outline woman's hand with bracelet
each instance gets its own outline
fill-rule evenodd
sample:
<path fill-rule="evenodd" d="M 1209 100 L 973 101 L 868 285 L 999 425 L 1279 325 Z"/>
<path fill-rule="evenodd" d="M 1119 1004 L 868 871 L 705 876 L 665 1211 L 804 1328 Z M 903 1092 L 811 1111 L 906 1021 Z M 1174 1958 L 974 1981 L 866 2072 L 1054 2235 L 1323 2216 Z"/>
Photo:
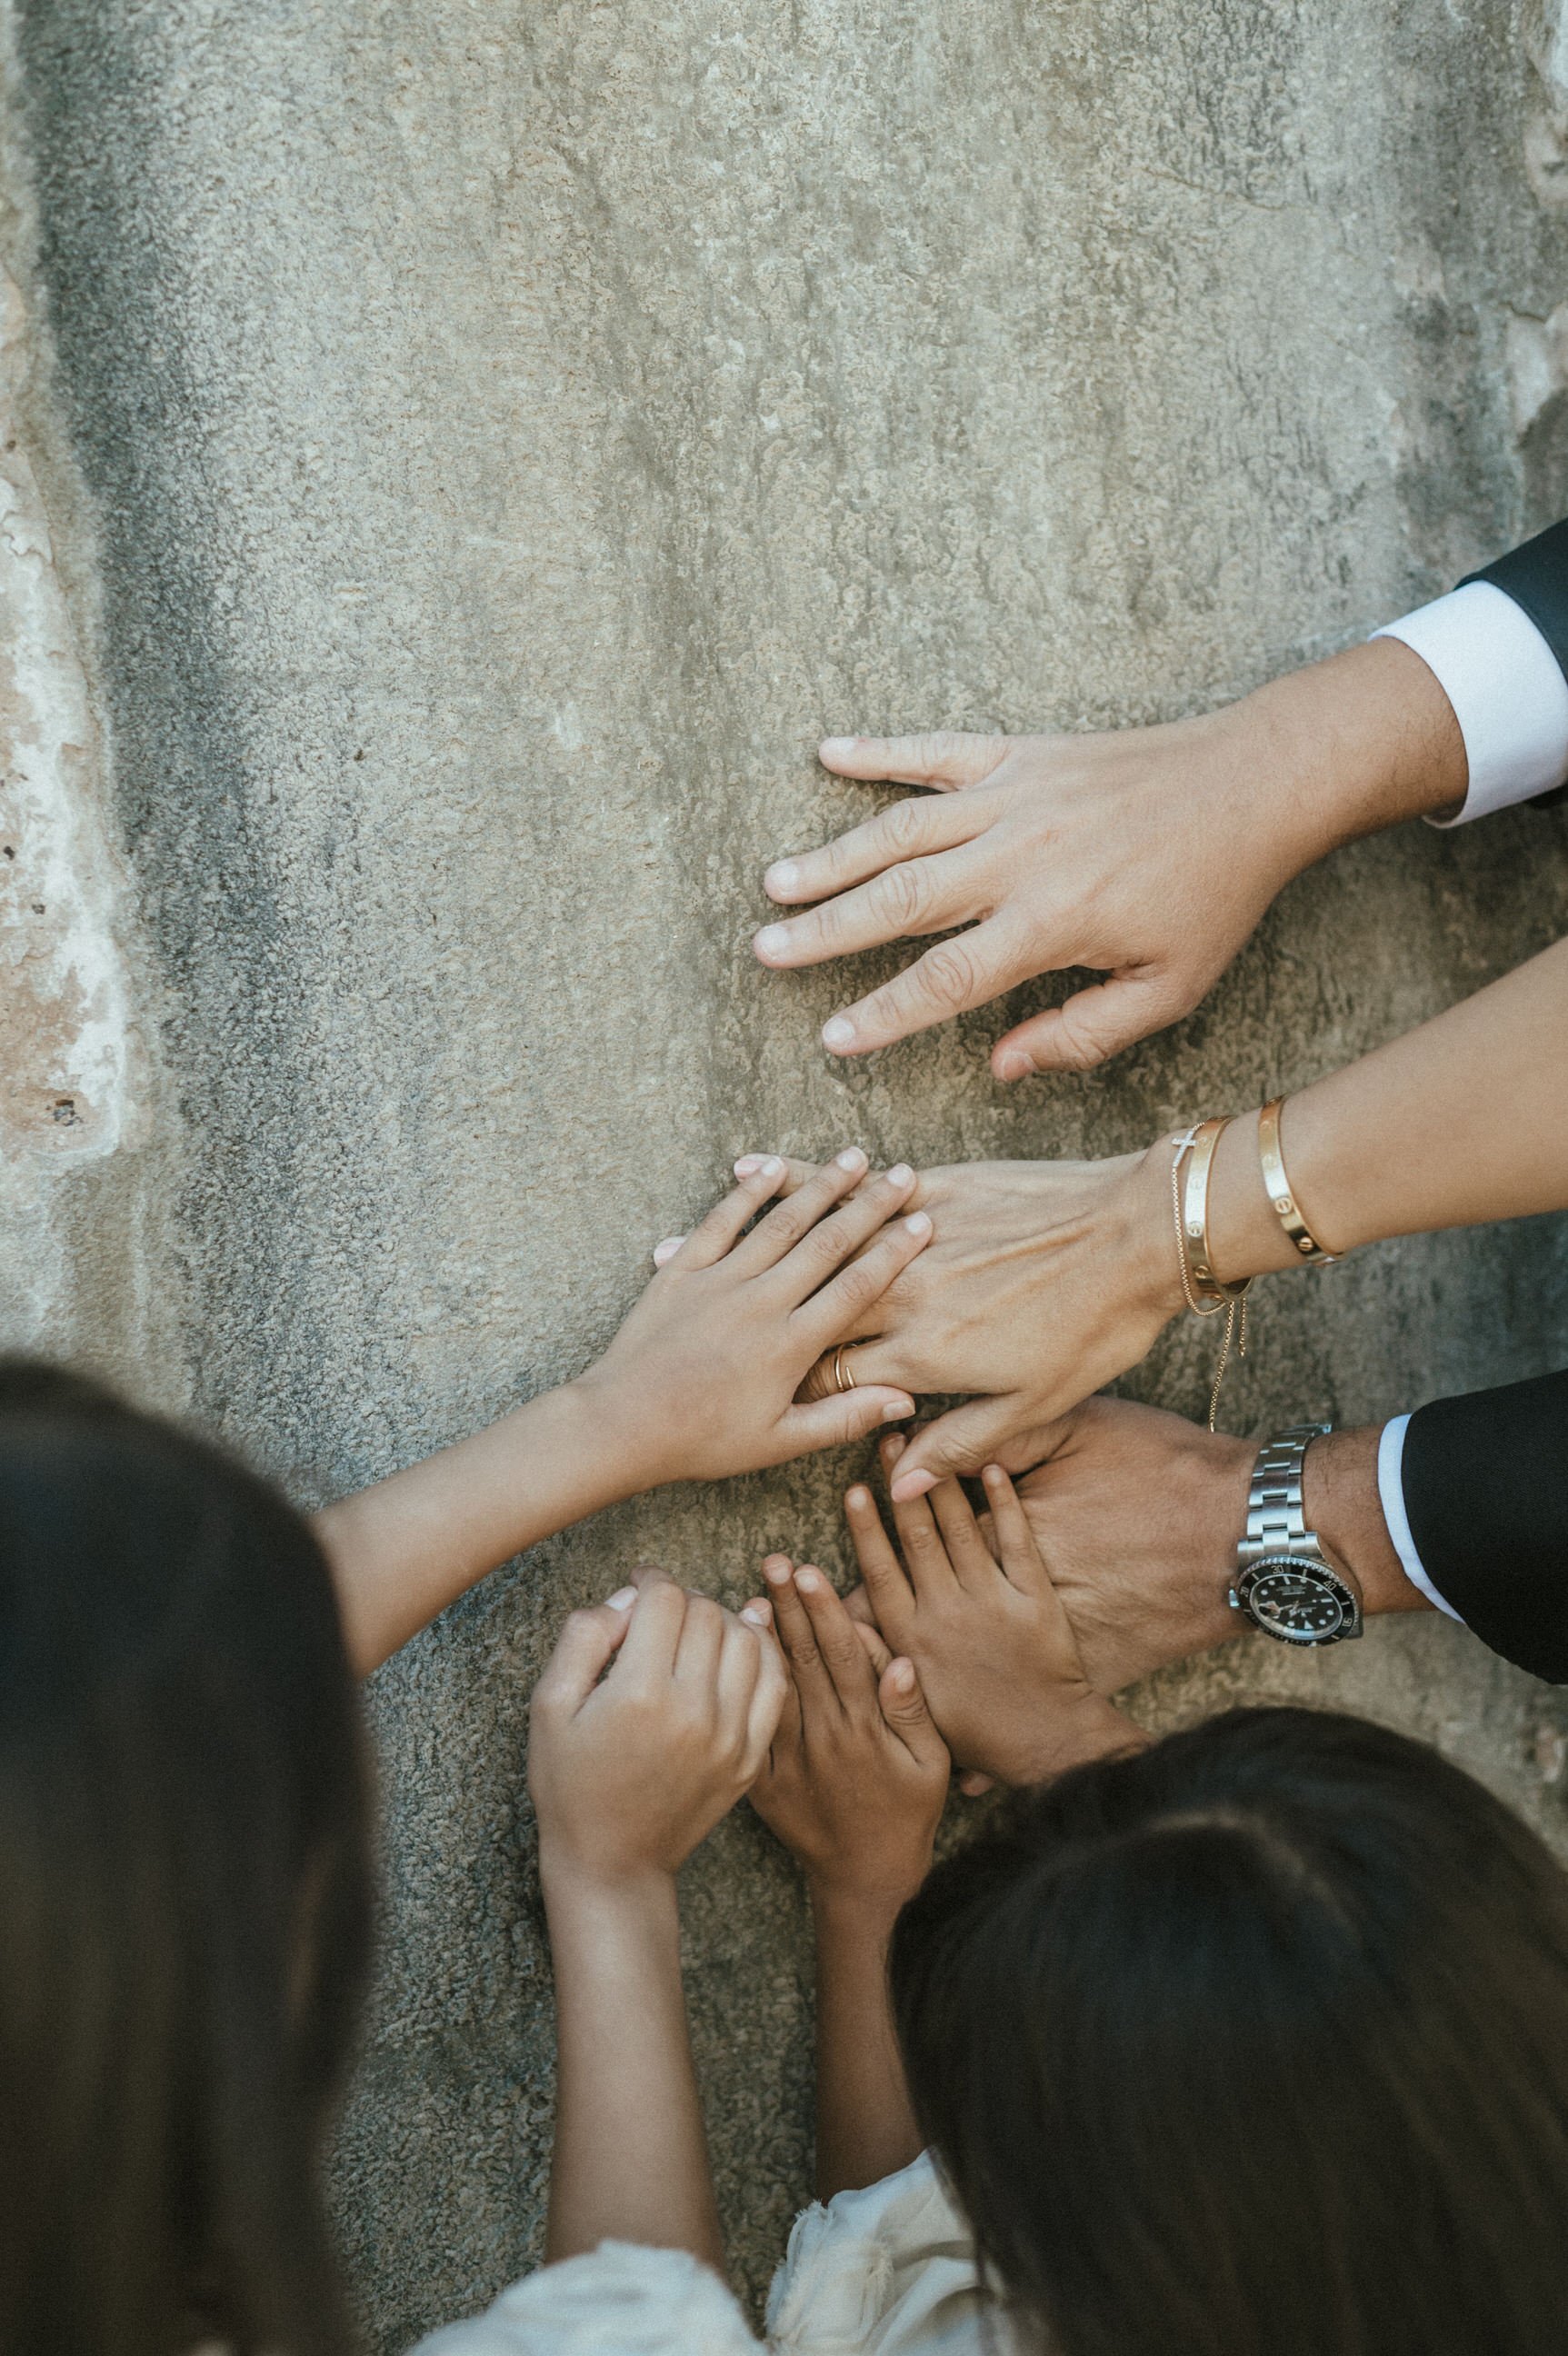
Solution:
<path fill-rule="evenodd" d="M 948 1472 L 972 1472 L 987 1462 L 1021 1471 L 1047 1452 L 1057 1419 L 1140 1361 L 1183 1303 L 1171 1208 L 1169 1143 L 1163 1138 L 1146 1151 L 1093 1162 L 965 1162 L 922 1173 L 911 1199 L 932 1217 L 932 1240 L 851 1330 L 857 1338 L 840 1361 L 843 1378 L 928 1394 L 976 1393 L 917 1435 L 899 1467 L 893 1492 L 900 1500 L 922 1494 Z M 789 1183 L 804 1179 L 807 1165 L 794 1165 Z"/>

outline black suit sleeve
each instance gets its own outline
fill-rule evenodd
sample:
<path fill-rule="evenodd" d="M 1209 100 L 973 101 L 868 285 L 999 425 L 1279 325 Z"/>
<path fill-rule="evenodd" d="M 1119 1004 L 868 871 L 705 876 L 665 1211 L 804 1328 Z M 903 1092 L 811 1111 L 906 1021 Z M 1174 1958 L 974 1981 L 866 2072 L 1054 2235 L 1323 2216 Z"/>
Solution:
<path fill-rule="evenodd" d="M 1501 590 L 1522 609 L 1546 640 L 1564 674 L 1568 678 L 1568 520 L 1552 527 L 1467 579 L 1489 583 Z M 1559 804 L 1568 798 L 1568 784 L 1532 798 L 1539 807 Z"/>
<path fill-rule="evenodd" d="M 1547 1681 L 1568 1684 L 1568 1375 L 1567 1371 L 1430 1404 L 1413 1413 L 1404 1437 L 1400 1475 L 1411 1535 L 1432 1584 L 1489 1648 Z"/>

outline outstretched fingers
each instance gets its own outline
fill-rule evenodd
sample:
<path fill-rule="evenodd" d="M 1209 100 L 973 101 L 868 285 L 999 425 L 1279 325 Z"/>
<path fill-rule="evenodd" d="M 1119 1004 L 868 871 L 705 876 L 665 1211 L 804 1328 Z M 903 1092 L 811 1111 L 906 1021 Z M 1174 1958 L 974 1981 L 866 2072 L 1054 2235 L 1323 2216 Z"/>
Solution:
<path fill-rule="evenodd" d="M 871 1713 L 876 1686 L 865 1646 L 843 1602 L 822 1570 L 805 1565 L 795 1573 L 793 1585 L 809 1618 L 817 1655 L 825 1665 L 839 1703 L 847 1716 L 864 1718 Z"/>
<path fill-rule="evenodd" d="M 998 1563 L 982 1533 L 962 1486 L 955 1477 L 940 1482 L 929 1494 L 929 1503 L 958 1583 L 971 1593 L 984 1594 L 998 1575 Z M 905 1513 L 918 1509 L 907 1506 L 899 1509 Z"/>
<path fill-rule="evenodd" d="M 834 894 L 806 914 L 764 926 L 754 936 L 753 948 L 760 960 L 770 967 L 789 969 L 811 965 L 905 937 L 916 937 L 961 923 L 981 913 L 986 898 L 986 865 L 981 853 L 955 841 L 952 848 L 937 848 L 921 857 L 898 857 L 891 865 L 879 859 L 868 880 L 834 887 Z M 929 809 L 948 822 L 941 831 L 957 836 L 952 821 L 974 816 L 968 804 L 943 803 L 902 805 L 920 814 Z"/>
<path fill-rule="evenodd" d="M 848 1196 L 860 1187 L 867 1173 L 869 1161 L 860 1147 L 849 1147 L 838 1153 L 831 1162 L 813 1170 L 801 1184 L 789 1192 L 758 1223 L 734 1253 L 736 1270 L 748 1277 L 776 1266 L 789 1254 Z M 756 1173 L 740 1181 L 740 1187 L 765 1186 L 771 1194 L 786 1175 L 779 1157 L 770 1157 Z M 774 1161 L 779 1164 L 776 1174 L 767 1179 L 763 1173 Z"/>
<path fill-rule="evenodd" d="M 817 1353 L 845 1335 L 931 1237 L 930 1214 L 918 1210 L 895 1221 L 891 1215 L 911 1193 L 916 1180 L 908 1164 L 899 1166 L 866 1186 L 833 1217 L 823 1219 L 792 1248 L 782 1272 L 789 1285 L 796 1313 L 792 1325 L 800 1340 Z"/>
<path fill-rule="evenodd" d="M 985 782 L 1004 759 L 1014 741 L 1005 735 L 944 731 L 884 739 L 873 737 L 830 737 L 820 742 L 817 755 L 823 766 L 839 775 L 871 782 L 893 782 L 923 786 L 944 791 L 962 791 Z"/>
<path fill-rule="evenodd" d="M 822 1043 L 833 1054 L 846 1056 L 868 1053 L 985 1003 L 1041 969 L 1047 961 L 1017 916 L 1003 912 L 937 943 L 889 983 L 833 1015 L 822 1028 Z"/>
<path fill-rule="evenodd" d="M 803 1707 L 811 1702 L 821 1707 L 837 1700 L 832 1678 L 818 1649 L 813 1624 L 796 1589 L 796 1570 L 789 1557 L 775 1554 L 765 1558 L 762 1568 L 778 1638 Z"/>
<path fill-rule="evenodd" d="M 785 905 L 824 900 L 857 886 L 906 861 L 940 858 L 942 854 L 976 836 L 990 814 L 989 805 L 939 797 L 898 803 L 817 850 L 776 862 L 764 872 L 764 888 L 774 902 Z M 757 935 L 754 945 L 765 963 L 778 961 L 765 935 Z"/>
<path fill-rule="evenodd" d="M 866 1595 L 877 1624 L 897 1644 L 902 1642 L 901 1633 L 907 1626 L 915 1599 L 911 1585 L 897 1554 L 887 1537 L 873 1494 L 867 1487 L 857 1483 L 845 1494 L 844 1511 Z"/>
<path fill-rule="evenodd" d="M 987 1463 L 981 1472 L 998 1558 L 1009 1582 L 1023 1592 L 1039 1598 L 1056 1593 L 1032 1526 L 1011 1478 L 1000 1464 Z"/>
<path fill-rule="evenodd" d="M 779 1192 L 787 1172 L 782 1157 L 773 1155 L 758 1159 L 695 1228 L 683 1237 L 666 1238 L 654 1251 L 656 1267 L 689 1270 L 709 1267 L 728 1254 L 763 1204 Z"/>

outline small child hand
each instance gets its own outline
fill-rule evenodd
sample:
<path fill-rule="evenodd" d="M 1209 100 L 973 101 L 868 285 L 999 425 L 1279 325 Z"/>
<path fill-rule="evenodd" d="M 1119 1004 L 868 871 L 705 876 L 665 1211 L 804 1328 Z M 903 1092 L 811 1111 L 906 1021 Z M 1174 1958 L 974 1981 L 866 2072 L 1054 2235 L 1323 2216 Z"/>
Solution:
<path fill-rule="evenodd" d="M 891 1507 L 903 1558 L 889 1542 L 871 1492 L 858 1484 L 846 1494 L 845 1510 L 872 1615 L 886 1644 L 913 1660 L 940 1732 L 963 1770 L 1012 1784 L 1040 1782 L 1080 1760 L 1143 1742 L 1137 1726 L 1088 1684 L 1073 1632 L 1010 1478 L 1000 1467 L 989 1464 L 983 1472 L 994 1541 L 989 1545 L 957 1479 L 948 1479 L 925 1496 Z M 886 1472 L 897 1462 L 900 1443 L 891 1440 L 882 1453 Z"/>
<path fill-rule="evenodd" d="M 752 1805 L 800 1864 L 815 1896 L 842 1896 L 891 1914 L 917 1890 L 927 1873 L 949 1783 L 949 1759 L 909 1661 L 887 1658 L 874 1667 L 865 1644 L 823 1573 L 809 1565 L 795 1571 L 787 1558 L 774 1556 L 763 1564 L 776 1625 L 789 1667 L 789 1687 L 768 1758 L 750 1793 Z"/>
<path fill-rule="evenodd" d="M 751 1784 L 767 1753 L 789 1687 L 787 1669 L 765 1622 L 738 1620 L 710 1599 L 689 1595 L 655 1569 L 605 1605 L 573 1613 L 533 1692 L 530 1723 L 529 1783 L 538 1819 L 542 1871 L 545 1878 L 613 1886 L 672 1874 Z"/>
<path fill-rule="evenodd" d="M 657 1272 L 599 1362 L 570 1388 L 620 1436 L 629 1490 L 682 1479 L 714 1479 L 780 1462 L 806 1451 L 853 1440 L 915 1410 L 908 1391 L 870 1383 L 811 1403 L 796 1398 L 815 1360 L 845 1338 L 930 1238 L 932 1222 L 924 1212 L 896 1217 L 917 1183 L 907 1166 L 871 1177 L 865 1154 L 851 1148 L 764 1212 L 790 1175 L 781 1158 L 758 1161 L 693 1233 L 659 1248 Z"/>

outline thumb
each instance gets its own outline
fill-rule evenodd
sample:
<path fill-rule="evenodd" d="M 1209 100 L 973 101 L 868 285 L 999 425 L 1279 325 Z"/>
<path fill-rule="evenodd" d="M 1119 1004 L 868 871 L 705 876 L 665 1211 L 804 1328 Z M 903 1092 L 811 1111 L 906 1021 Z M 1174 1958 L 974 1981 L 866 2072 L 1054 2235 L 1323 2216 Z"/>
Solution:
<path fill-rule="evenodd" d="M 887 1386 L 866 1386 L 810 1403 L 791 1406 L 779 1428 L 791 1455 L 851 1442 L 915 1414 L 915 1402 L 908 1393 Z"/>
<path fill-rule="evenodd" d="M 1006 1398 L 986 1397 L 971 1399 L 918 1430 L 898 1458 L 888 1489 L 893 1504 L 905 1504 L 927 1494 L 945 1478 L 976 1473 L 983 1464 L 996 1459 L 1018 1417 L 1015 1400 Z"/>
<path fill-rule="evenodd" d="M 902 1657 L 891 1661 L 880 1678 L 877 1694 L 885 1720 L 916 1759 L 925 1764 L 947 1762 L 947 1749 L 930 1717 L 913 1662 Z"/>
<path fill-rule="evenodd" d="M 575 1611 L 569 1618 L 533 1692 L 534 1705 L 570 1716 L 581 1708 L 624 1640 L 631 1622 L 631 1607 L 636 1600 L 636 1590 L 627 1587 L 601 1606 Z"/>
<path fill-rule="evenodd" d="M 992 1050 L 991 1066 L 996 1077 L 1006 1082 L 1047 1071 L 1088 1072 L 1141 1039 L 1183 1017 L 1197 1001 L 1167 975 L 1136 969 L 1113 974 L 1104 982 L 1079 991 L 1059 1006 L 1046 1010 L 1005 1034 Z"/>

